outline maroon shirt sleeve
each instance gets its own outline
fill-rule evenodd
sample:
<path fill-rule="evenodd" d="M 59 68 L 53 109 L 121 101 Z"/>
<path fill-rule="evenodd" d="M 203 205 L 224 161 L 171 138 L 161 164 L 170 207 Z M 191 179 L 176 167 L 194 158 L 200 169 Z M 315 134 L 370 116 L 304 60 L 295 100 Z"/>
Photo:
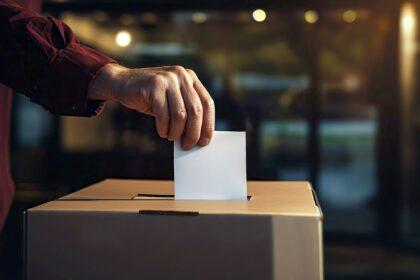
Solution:
<path fill-rule="evenodd" d="M 90 48 L 80 44 L 70 28 L 62 22 L 50 17 L 46 17 L 22 7 L 14 1 L 8 0 L 0 0 L 0 82 L 28 96 L 33 101 L 40 104 L 51 112 L 64 115 L 92 116 L 98 114 L 102 109 L 105 102 L 88 100 L 86 95 L 90 83 L 104 65 L 116 61 Z"/>

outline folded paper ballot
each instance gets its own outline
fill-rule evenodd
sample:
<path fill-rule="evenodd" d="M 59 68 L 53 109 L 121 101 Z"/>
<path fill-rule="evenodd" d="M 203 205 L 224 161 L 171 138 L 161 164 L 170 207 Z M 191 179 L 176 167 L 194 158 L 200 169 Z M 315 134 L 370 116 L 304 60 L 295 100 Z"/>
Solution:
<path fill-rule="evenodd" d="M 236 132 L 216 131 L 210 144 L 204 147 L 195 147 L 188 151 L 183 151 L 179 141 L 174 142 L 174 170 L 175 192 L 175 199 L 188 200 L 247 200 L 246 155 L 246 136 L 245 132 Z"/>

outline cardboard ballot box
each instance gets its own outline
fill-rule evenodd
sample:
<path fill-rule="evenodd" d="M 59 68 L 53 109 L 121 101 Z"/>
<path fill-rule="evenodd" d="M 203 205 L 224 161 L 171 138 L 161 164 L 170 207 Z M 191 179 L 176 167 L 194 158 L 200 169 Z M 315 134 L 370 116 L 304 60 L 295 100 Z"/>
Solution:
<path fill-rule="evenodd" d="M 198 201 L 173 199 L 173 181 L 119 180 L 109 179 L 53 201 L 28 210 L 25 214 L 25 279 L 147 279 L 300 279 L 323 279 L 322 214 L 310 184 L 306 182 L 248 182 L 249 201 Z"/>

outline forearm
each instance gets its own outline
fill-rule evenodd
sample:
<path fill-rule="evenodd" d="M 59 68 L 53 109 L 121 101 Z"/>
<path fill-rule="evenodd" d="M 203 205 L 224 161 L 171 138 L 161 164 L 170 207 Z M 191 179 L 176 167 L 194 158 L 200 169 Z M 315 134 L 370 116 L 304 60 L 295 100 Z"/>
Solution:
<path fill-rule="evenodd" d="M 90 48 L 79 43 L 70 28 L 59 20 L 44 16 L 19 6 L 16 2 L 8 0 L 0 0 L 0 82 L 30 97 L 32 101 L 40 104 L 50 111 L 59 114 L 89 116 L 96 114 L 95 103 L 89 102 L 87 95 L 89 85 L 103 67 L 113 60 Z"/>

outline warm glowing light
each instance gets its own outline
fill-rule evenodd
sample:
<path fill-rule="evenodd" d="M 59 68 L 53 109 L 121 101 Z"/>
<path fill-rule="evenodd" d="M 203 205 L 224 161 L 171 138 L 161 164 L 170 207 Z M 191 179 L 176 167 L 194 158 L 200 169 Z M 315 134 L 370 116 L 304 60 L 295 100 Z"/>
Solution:
<path fill-rule="evenodd" d="M 122 47 L 126 47 L 131 44 L 132 38 L 131 34 L 127 31 L 121 30 L 123 31 L 118 32 L 115 38 L 115 41 L 118 46 Z"/>
<path fill-rule="evenodd" d="M 198 24 L 204 23 L 207 19 L 207 15 L 205 13 L 199 12 L 195 12 L 197 13 L 193 13 L 192 18 L 193 21 Z"/>
<path fill-rule="evenodd" d="M 399 109 L 400 120 L 399 125 L 399 140 L 402 146 L 406 147 L 402 152 L 400 157 L 402 165 L 402 170 L 409 170 L 402 174 L 403 181 L 403 185 L 407 185 L 410 179 L 404 179 L 411 176 L 414 165 L 413 148 L 416 143 L 412 140 L 416 138 L 416 133 L 413 127 L 413 120 L 417 116 L 416 107 L 418 76 L 417 72 L 418 66 L 418 54 L 417 31 L 417 7 L 413 4 L 417 2 L 411 1 L 414 3 L 405 3 L 401 5 L 400 15 L 399 38 L 399 54 L 400 52 L 399 62 Z"/>
<path fill-rule="evenodd" d="M 403 5 L 401 9 L 400 22 L 400 71 L 401 79 L 402 95 L 407 96 L 411 95 L 413 91 L 413 86 L 415 79 L 414 75 L 415 71 L 416 55 L 417 44 L 416 39 L 416 19 L 417 17 L 415 9 L 413 5 L 408 3 Z"/>
<path fill-rule="evenodd" d="M 348 10 L 343 13 L 342 17 L 345 22 L 350 23 L 354 22 L 357 18 L 357 13 L 355 11 L 351 10 Z"/>
<path fill-rule="evenodd" d="M 266 18 L 266 13 L 265 11 L 261 9 L 258 9 L 254 11 L 252 15 L 255 21 L 259 22 L 263 22 Z"/>
<path fill-rule="evenodd" d="M 361 80 L 359 76 L 353 73 L 348 73 L 343 79 L 343 88 L 350 92 L 357 92 L 361 87 Z"/>
<path fill-rule="evenodd" d="M 413 6 L 404 6 L 402 13 L 401 19 L 401 23 L 402 27 L 405 32 L 410 32 L 414 29 L 415 25 L 415 16 L 414 9 L 411 7 Z"/>
<path fill-rule="evenodd" d="M 319 17 L 318 13 L 316 11 L 312 10 L 309 10 L 305 12 L 304 17 L 306 22 L 312 24 L 316 23 L 318 21 Z"/>

